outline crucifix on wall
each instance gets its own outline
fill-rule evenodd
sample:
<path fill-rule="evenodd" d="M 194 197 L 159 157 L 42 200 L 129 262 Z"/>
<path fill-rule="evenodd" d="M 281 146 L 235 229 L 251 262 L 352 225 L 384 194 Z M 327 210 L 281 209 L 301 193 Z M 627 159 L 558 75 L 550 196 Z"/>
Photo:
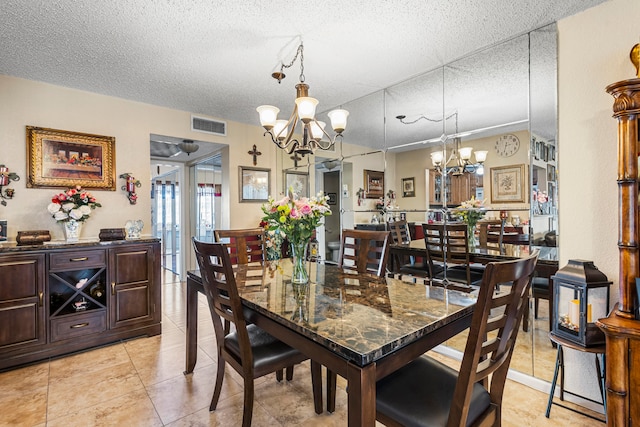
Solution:
<path fill-rule="evenodd" d="M 301 158 L 303 157 L 299 157 L 297 153 L 294 152 L 294 155 L 289 157 L 294 161 L 294 167 L 297 168 L 298 166 L 298 161 L 303 159 Z"/>
<path fill-rule="evenodd" d="M 257 164 L 257 156 L 261 155 L 262 153 L 258 151 L 256 146 L 254 143 L 252 150 L 247 153 L 253 156 L 253 165 L 256 166 Z"/>

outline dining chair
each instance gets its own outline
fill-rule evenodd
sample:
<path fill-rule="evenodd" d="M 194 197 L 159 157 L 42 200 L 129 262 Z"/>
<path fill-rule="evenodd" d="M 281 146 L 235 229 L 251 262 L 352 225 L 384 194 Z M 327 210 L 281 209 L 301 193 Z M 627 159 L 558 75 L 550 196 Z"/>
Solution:
<path fill-rule="evenodd" d="M 427 275 L 428 272 L 424 258 L 418 259 L 412 256 L 400 255 L 402 254 L 395 254 L 391 255 L 392 270 L 397 273 L 405 274 L 423 277 Z M 409 244 L 411 241 L 411 236 L 409 232 L 408 225 L 406 220 L 399 220 L 387 222 L 387 227 L 391 234 L 391 240 L 393 244 Z"/>
<path fill-rule="evenodd" d="M 224 242 L 229 251 L 231 263 L 234 265 L 241 264 L 246 264 L 250 262 L 261 261 L 265 261 L 265 241 L 263 228 L 253 228 L 249 229 L 221 230 L 214 230 L 214 237 L 216 242 Z"/>
<path fill-rule="evenodd" d="M 365 230 L 343 229 L 338 266 L 344 269 L 357 271 L 359 273 L 371 273 L 381 277 L 385 276 L 389 254 L 390 235 L 390 231 L 375 231 Z"/>
<path fill-rule="evenodd" d="M 495 219 L 493 220 L 482 220 L 478 222 L 479 228 L 479 248 L 488 248 L 501 250 L 503 247 L 503 243 L 505 219 Z"/>
<path fill-rule="evenodd" d="M 484 266 L 472 266 L 468 244 L 468 229 L 466 224 L 460 223 L 434 223 L 430 224 L 422 224 L 429 272 L 429 278 L 445 281 L 444 285 L 450 285 L 453 281 L 461 291 L 469 291 L 481 283 L 484 271 Z"/>
<path fill-rule="evenodd" d="M 215 332 L 217 348 L 217 372 L 214 391 L 210 406 L 210 411 L 215 411 L 220 395 L 227 363 L 242 376 L 244 385 L 244 405 L 242 426 L 247 427 L 251 425 L 254 394 L 254 379 L 279 371 L 309 359 L 297 350 L 273 337 L 255 325 L 249 323 L 245 320 L 228 249 L 222 242 L 213 243 L 197 241 L 194 236 L 192 240 Z M 312 364 L 312 382 L 315 408 L 317 413 L 322 413 L 322 398 L 316 387 L 321 387 L 320 365 Z M 234 332 L 224 332 L 223 319 L 235 326 Z M 288 375 L 286 380 L 291 380 Z"/>
<path fill-rule="evenodd" d="M 459 372 L 428 356 L 422 356 L 376 383 L 376 419 L 387 426 L 499 426 L 501 422 L 501 407 L 506 379 L 521 320 L 527 304 L 530 282 L 536 264 L 538 252 L 527 258 L 487 264 L 473 314 L 461 366 Z M 510 283 L 503 291 L 496 291 L 497 283 Z"/>

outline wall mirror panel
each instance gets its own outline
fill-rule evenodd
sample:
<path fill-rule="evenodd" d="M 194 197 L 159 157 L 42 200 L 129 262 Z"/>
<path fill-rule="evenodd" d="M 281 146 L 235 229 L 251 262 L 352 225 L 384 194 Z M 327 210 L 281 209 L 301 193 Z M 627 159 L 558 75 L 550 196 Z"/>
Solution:
<path fill-rule="evenodd" d="M 526 235 L 524 243 L 546 246 L 545 235 L 557 230 L 556 130 L 557 126 L 556 83 L 556 29 L 555 24 L 499 44 L 403 82 L 340 106 L 350 112 L 344 139 L 331 151 L 318 151 L 294 164 L 289 154 L 282 152 L 278 163 L 283 169 L 308 170 L 311 192 L 323 191 L 331 196 L 333 214 L 319 231 L 318 238 L 324 259 L 330 260 L 337 255 L 341 228 L 384 227 L 385 219 L 403 213 L 409 222 L 419 224 L 447 212 L 472 196 L 486 200 L 488 218 L 506 215 L 508 224 Z M 528 319 L 528 330 L 520 332 L 512 369 L 546 380 L 551 379 L 555 354 L 547 337 L 549 329 L 547 301 L 540 300 L 540 313 L 536 320 L 532 309 Z M 441 150 L 447 159 L 457 148 L 468 146 L 474 151 L 488 151 L 482 174 L 476 169 L 464 175 L 466 190 L 455 192 L 449 175 L 435 173 L 430 153 Z M 522 171 L 517 194 L 509 197 L 496 190 L 494 181 L 506 167 Z M 462 351 L 467 336 L 461 335 L 446 343 L 452 349 Z M 556 247 L 544 246 L 542 256 L 553 258 Z M 381 214 L 379 203 L 393 207 Z M 278 192 L 283 190 L 283 184 L 278 184 Z M 383 182 L 377 181 L 380 172 Z M 382 187 L 382 201 L 378 196 Z"/>

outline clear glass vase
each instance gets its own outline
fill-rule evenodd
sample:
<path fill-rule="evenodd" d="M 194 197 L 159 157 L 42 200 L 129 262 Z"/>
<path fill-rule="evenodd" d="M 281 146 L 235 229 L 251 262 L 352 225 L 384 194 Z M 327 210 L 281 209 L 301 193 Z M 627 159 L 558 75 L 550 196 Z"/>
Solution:
<path fill-rule="evenodd" d="M 468 248 L 471 249 L 475 248 L 476 244 L 475 237 L 475 225 L 477 224 L 473 223 L 473 224 L 469 223 L 468 225 L 467 223 L 468 233 L 467 239 L 468 241 Z"/>
<path fill-rule="evenodd" d="M 307 248 L 307 241 L 297 241 L 290 244 L 292 263 L 292 283 L 297 284 L 305 284 L 309 282 L 309 279 L 306 262 Z"/>

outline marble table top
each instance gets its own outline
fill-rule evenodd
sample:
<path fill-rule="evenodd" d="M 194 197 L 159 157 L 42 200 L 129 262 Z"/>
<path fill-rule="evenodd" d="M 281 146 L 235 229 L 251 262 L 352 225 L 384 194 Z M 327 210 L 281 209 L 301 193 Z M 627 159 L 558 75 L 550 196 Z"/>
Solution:
<path fill-rule="evenodd" d="M 366 274 L 349 273 L 335 266 L 309 262 L 310 283 L 304 286 L 291 286 L 291 259 L 284 260 L 267 262 L 264 266 L 259 264 L 239 266 L 236 271 L 236 281 L 244 305 L 292 329 L 361 366 L 368 364 L 472 312 L 475 302 L 474 295 L 432 286 L 405 282 L 392 278 L 382 278 Z M 189 272 L 190 275 L 199 276 L 199 272 Z"/>

